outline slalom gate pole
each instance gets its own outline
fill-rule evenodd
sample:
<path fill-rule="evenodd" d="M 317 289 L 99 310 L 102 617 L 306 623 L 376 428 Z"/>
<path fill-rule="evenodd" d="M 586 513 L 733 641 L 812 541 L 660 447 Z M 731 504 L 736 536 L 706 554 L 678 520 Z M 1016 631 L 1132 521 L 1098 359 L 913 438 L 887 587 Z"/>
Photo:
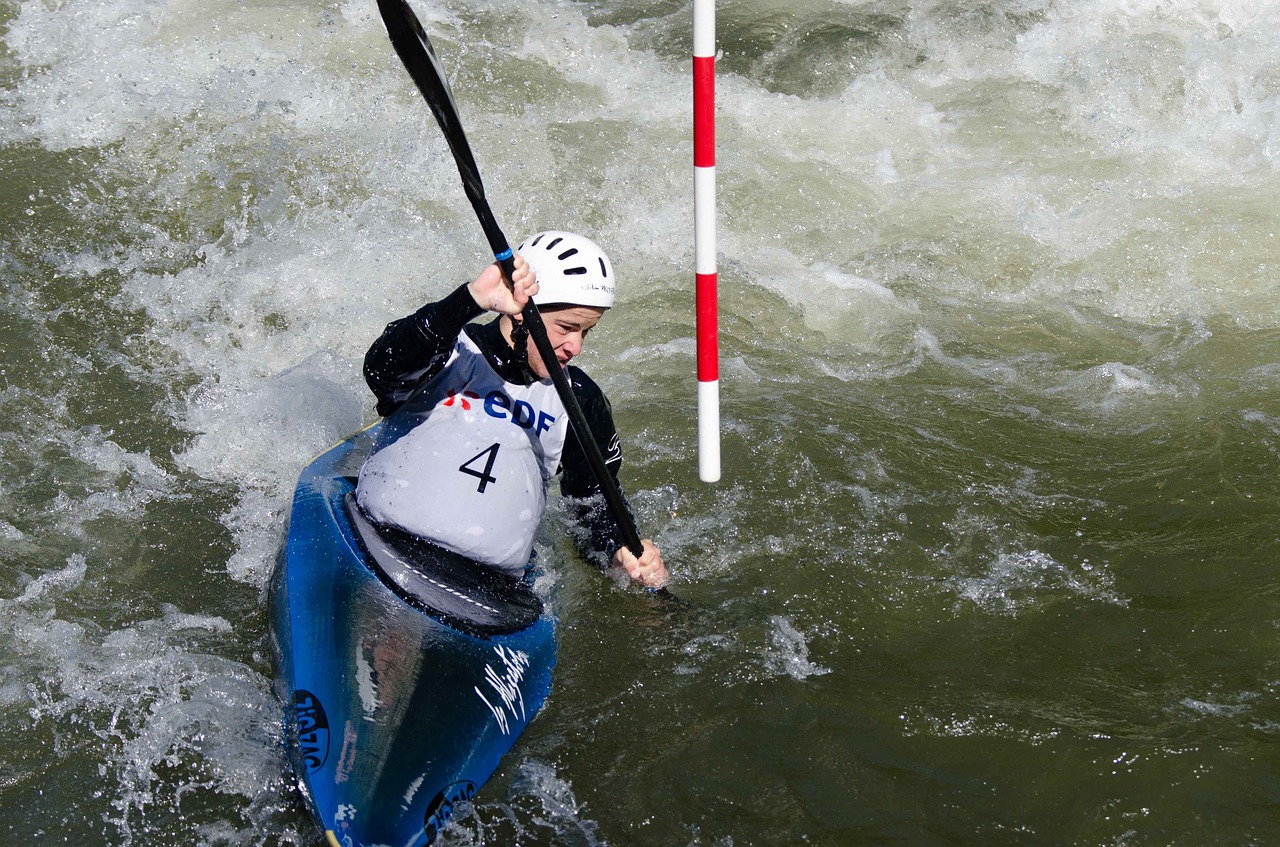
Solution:
<path fill-rule="evenodd" d="M 715 0 L 694 0 L 693 41 L 693 104 L 694 204 L 696 351 L 697 373 L 699 477 L 703 482 L 717 482 L 721 475 L 719 389 L 717 275 L 714 83 L 715 79 Z"/>

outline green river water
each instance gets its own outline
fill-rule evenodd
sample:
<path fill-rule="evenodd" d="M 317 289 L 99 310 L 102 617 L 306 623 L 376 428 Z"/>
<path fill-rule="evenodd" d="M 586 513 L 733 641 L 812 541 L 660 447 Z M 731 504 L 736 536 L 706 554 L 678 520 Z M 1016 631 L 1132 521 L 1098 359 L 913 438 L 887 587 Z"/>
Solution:
<path fill-rule="evenodd" d="M 551 699 L 495 776 L 441 838 L 444 845 L 662 845 L 666 847 L 1098 845 L 1272 845 L 1280 842 L 1280 361 L 1280 8 L 1261 2 L 743 0 L 719 3 L 718 130 L 724 480 L 706 486 L 696 476 L 688 3 L 623 0 L 415 1 L 448 69 L 497 217 L 513 240 L 542 227 L 583 230 L 609 249 L 623 287 L 582 361 L 610 395 L 625 444 L 623 480 L 644 532 L 662 544 L 681 604 L 662 604 L 575 559 L 556 501 L 538 540 L 562 639 Z M 0 0 L 0 830 L 15 845 L 319 845 L 286 763 L 268 645 L 265 593 L 297 472 L 314 453 L 376 418 L 359 363 L 381 326 L 474 275 L 486 249 L 439 135 L 390 48 L 372 1 Z"/>

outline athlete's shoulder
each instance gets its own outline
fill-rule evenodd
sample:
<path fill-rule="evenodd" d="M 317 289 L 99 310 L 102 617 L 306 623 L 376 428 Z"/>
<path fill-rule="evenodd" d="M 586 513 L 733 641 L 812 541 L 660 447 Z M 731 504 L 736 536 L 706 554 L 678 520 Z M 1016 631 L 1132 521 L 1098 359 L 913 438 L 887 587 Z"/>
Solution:
<path fill-rule="evenodd" d="M 485 351 L 490 347 L 491 343 L 485 334 L 486 324 L 468 323 L 458 335 L 455 346 L 464 346 L 479 351 Z"/>
<path fill-rule="evenodd" d="M 575 366 L 569 365 L 566 370 L 574 395 L 597 440 L 602 446 L 615 435 L 615 427 L 611 403 L 601 387 L 587 374 Z"/>
<path fill-rule="evenodd" d="M 568 365 L 565 369 L 571 383 L 575 389 L 579 388 L 588 391 L 603 393 L 602 389 L 598 385 L 585 371 L 575 365 Z"/>
<path fill-rule="evenodd" d="M 574 365 L 567 365 L 566 372 L 570 383 L 575 393 L 581 401 L 587 400 L 608 402 L 603 390 L 585 371 Z"/>

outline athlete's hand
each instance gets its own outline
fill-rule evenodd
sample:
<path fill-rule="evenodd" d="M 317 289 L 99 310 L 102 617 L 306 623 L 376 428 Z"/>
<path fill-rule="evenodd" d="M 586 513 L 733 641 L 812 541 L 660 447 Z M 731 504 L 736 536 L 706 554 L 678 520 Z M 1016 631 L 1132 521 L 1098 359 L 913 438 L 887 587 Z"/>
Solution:
<path fill-rule="evenodd" d="M 535 273 L 518 253 L 514 258 L 515 269 L 510 289 L 506 284 L 503 278 L 500 267 L 497 263 L 489 265 L 468 287 L 475 302 L 484 309 L 508 315 L 513 315 L 522 312 L 529 299 L 537 293 L 538 287 Z"/>
<path fill-rule="evenodd" d="M 613 565 L 624 569 L 633 580 L 649 588 L 661 588 L 670 581 L 670 576 L 663 561 L 659 548 L 649 539 L 645 539 L 641 542 L 643 547 L 642 555 L 638 558 L 625 546 L 618 548 L 613 555 Z"/>

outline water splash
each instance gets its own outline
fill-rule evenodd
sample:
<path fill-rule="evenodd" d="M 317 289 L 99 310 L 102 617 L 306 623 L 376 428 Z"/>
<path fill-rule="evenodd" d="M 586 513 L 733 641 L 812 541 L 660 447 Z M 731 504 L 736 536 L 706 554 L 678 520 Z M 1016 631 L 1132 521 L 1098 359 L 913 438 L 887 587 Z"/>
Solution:
<path fill-rule="evenodd" d="M 770 616 L 772 627 L 771 635 L 773 647 L 765 656 L 766 667 L 773 673 L 779 675 L 785 674 L 795 680 L 802 681 L 810 677 L 831 673 L 830 669 L 814 664 L 809 658 L 809 646 L 806 636 L 798 630 L 790 618 L 780 615 Z"/>
<path fill-rule="evenodd" d="M 1112 576 L 1085 560 L 1076 568 L 1070 568 L 1039 549 L 1011 552 L 1002 552 L 989 562 L 985 573 L 974 576 L 956 576 L 953 581 L 955 591 L 960 599 L 990 613 L 1014 614 L 1027 609 L 1042 608 L 1056 598 L 1075 597 L 1123 606 L 1128 601 L 1114 592 Z"/>
<path fill-rule="evenodd" d="M 549 838 L 551 843 L 589 847 L 602 847 L 605 843 L 599 835 L 597 822 L 583 816 L 571 784 L 559 775 L 552 764 L 525 758 L 516 767 L 503 801 L 474 802 L 458 809 L 442 831 L 442 844 L 477 846 L 498 843 L 542 843 Z"/>

